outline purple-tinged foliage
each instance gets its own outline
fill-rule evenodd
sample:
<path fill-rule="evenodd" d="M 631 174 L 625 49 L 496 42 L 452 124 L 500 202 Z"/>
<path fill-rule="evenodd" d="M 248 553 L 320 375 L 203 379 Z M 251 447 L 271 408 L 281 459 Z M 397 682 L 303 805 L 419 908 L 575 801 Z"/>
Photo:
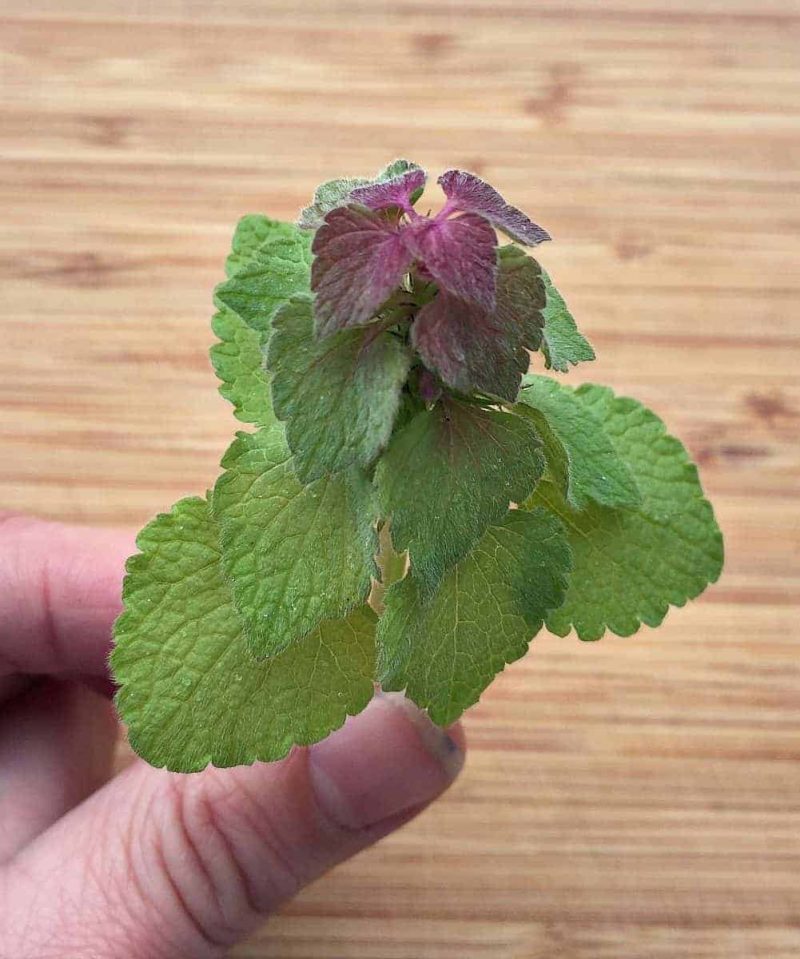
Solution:
<path fill-rule="evenodd" d="M 298 228 L 306 230 L 314 230 L 322 226 L 325 218 L 332 210 L 349 204 L 354 190 L 376 184 L 397 180 L 410 171 L 420 171 L 421 169 L 416 163 L 402 159 L 397 159 L 380 171 L 373 177 L 350 177 L 334 179 L 321 184 L 315 192 L 312 203 L 301 210 L 297 223 Z M 411 201 L 416 198 L 412 194 Z M 424 185 L 424 175 L 421 183 Z"/>
<path fill-rule="evenodd" d="M 423 402 L 430 405 L 436 403 L 442 396 L 442 388 L 440 383 L 435 375 L 430 370 L 423 368 L 420 372 L 417 385 L 418 393 Z"/>
<path fill-rule="evenodd" d="M 495 325 L 493 313 L 442 291 L 432 301 L 423 307 L 416 318 L 411 331 L 411 343 L 428 369 L 436 370 L 445 383 L 458 391 L 466 393 L 476 386 L 476 368 L 481 362 L 481 354 L 501 332 Z"/>
<path fill-rule="evenodd" d="M 445 210 L 454 210 L 479 214 L 484 217 L 495 227 L 505 233 L 512 239 L 525 245 L 533 246 L 550 239 L 549 233 L 534 223 L 520 210 L 508 204 L 494 188 L 473 174 L 452 168 L 441 175 L 437 181 L 448 198 Z"/>
<path fill-rule="evenodd" d="M 412 211 L 412 198 L 424 189 L 426 181 L 426 172 L 421 169 L 413 169 L 398 176 L 383 182 L 378 182 L 354 189 L 350 194 L 350 201 L 361 204 L 375 210 L 398 208 L 407 213 Z"/>
<path fill-rule="evenodd" d="M 352 205 L 331 211 L 314 237 L 312 251 L 315 256 L 311 272 L 311 287 L 316 292 L 315 317 L 317 331 L 323 336 L 348 327 L 363 325 L 371 319 L 381 305 L 400 284 L 411 263 L 413 257 L 404 242 L 401 230 L 384 219 L 377 213 L 362 206 Z"/>
<path fill-rule="evenodd" d="M 517 396 L 522 375 L 527 371 L 529 360 L 527 350 L 536 350 L 541 345 L 545 292 L 538 264 L 516 247 L 509 246 L 500 250 L 496 308 L 491 311 L 459 299 L 443 290 L 420 311 L 412 326 L 411 341 L 426 366 L 437 371 L 444 383 L 465 394 L 477 390 L 513 402 Z"/>
<path fill-rule="evenodd" d="M 314 241 L 311 286 L 315 294 L 316 331 L 324 336 L 343 328 L 369 324 L 409 272 L 412 276 L 402 299 L 411 323 L 410 340 L 427 368 L 436 372 L 447 385 L 462 392 L 481 391 L 513 402 L 528 361 L 526 350 L 540 347 L 545 297 L 538 265 L 514 246 L 498 253 L 495 226 L 527 245 L 540 242 L 548 235 L 480 178 L 452 169 L 439 178 L 448 202 L 436 216 L 420 216 L 412 205 L 427 180 L 424 170 L 406 164 L 385 179 L 353 188 L 343 205 L 327 213 Z"/>
<path fill-rule="evenodd" d="M 414 257 L 441 288 L 461 298 L 489 309 L 493 308 L 495 299 L 496 257 L 496 238 L 493 228 L 484 218 L 470 213 L 453 218 L 416 218 L 405 227 L 403 234 L 406 244 Z"/>

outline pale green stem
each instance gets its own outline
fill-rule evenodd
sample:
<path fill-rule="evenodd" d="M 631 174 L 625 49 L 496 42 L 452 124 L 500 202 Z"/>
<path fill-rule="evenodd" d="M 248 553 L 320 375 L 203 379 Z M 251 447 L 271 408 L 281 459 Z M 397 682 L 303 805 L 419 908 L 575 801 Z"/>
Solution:
<path fill-rule="evenodd" d="M 379 570 L 380 580 L 376 580 L 373 584 L 369 599 L 370 604 L 377 614 L 381 615 L 384 609 L 384 598 L 386 590 L 394 583 L 402 579 L 406 572 L 407 564 L 407 553 L 396 553 L 391 541 L 389 522 L 383 522 L 379 528 L 379 547 L 376 559 Z"/>

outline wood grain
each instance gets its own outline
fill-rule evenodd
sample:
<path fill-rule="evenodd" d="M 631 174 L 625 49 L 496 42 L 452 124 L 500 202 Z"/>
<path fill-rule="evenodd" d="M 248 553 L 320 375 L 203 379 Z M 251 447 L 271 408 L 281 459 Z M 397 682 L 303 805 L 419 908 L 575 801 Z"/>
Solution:
<path fill-rule="evenodd" d="M 255 210 L 290 219 L 318 181 L 332 174 L 370 172 L 397 155 L 409 155 L 433 170 L 462 165 L 483 173 L 558 238 L 542 255 L 596 346 L 600 360 L 572 378 L 604 381 L 653 405 L 696 455 L 727 538 L 728 564 L 720 584 L 692 608 L 672 612 L 662 630 L 589 645 L 542 635 L 527 658 L 507 670 L 466 720 L 472 753 L 463 777 L 447 798 L 399 834 L 320 881 L 235 955 L 262 959 L 786 959 L 800 955 L 800 680 L 797 595 L 800 588 L 800 324 L 796 315 L 800 283 L 800 5 L 794 0 L 486 0 L 428 3 L 418 0 L 137 0 L 0 0 L 0 274 L 3 290 L 0 366 L 0 505 L 81 522 L 139 524 L 183 494 L 203 492 L 235 425 L 208 368 L 210 301 L 236 217 Z"/>

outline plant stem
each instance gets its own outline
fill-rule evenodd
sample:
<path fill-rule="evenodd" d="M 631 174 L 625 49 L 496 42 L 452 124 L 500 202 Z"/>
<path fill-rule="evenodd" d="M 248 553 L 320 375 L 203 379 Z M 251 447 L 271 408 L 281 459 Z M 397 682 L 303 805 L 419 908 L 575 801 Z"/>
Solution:
<path fill-rule="evenodd" d="M 394 583 L 403 578 L 406 572 L 407 564 L 407 553 L 397 553 L 392 544 L 389 525 L 388 521 L 381 524 L 378 531 L 379 537 L 379 547 L 376 559 L 379 570 L 380 579 L 374 582 L 368 602 L 379 616 L 384 611 L 384 598 L 386 590 Z"/>

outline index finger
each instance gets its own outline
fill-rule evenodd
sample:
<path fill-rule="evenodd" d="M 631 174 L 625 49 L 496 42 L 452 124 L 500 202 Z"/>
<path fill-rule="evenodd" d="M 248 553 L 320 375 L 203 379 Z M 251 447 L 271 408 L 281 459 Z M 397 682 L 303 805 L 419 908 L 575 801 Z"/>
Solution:
<path fill-rule="evenodd" d="M 135 549 L 134 534 L 115 530 L 79 527 L 22 516 L 0 516 L 0 677 L 16 673 L 30 674 L 106 676 L 113 622 L 121 608 L 121 589 L 125 560 Z"/>

